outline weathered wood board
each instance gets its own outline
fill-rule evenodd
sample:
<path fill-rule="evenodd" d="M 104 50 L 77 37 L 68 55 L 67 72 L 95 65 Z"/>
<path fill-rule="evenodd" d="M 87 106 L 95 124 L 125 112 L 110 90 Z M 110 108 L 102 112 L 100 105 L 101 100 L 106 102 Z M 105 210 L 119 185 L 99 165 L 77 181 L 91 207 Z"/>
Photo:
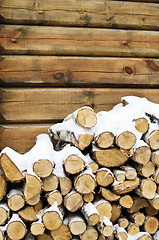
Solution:
<path fill-rule="evenodd" d="M 1 52 L 4 54 L 14 54 L 57 55 L 65 55 L 88 56 L 112 56 L 143 57 L 158 57 L 159 53 L 159 32 L 155 31 L 142 31 L 109 29 L 105 29 L 79 28 L 57 27 L 36 26 L 2 25 L 1 27 L 0 38 Z"/>
<path fill-rule="evenodd" d="M 1 15 L 1 20 L 3 23 L 22 24 L 32 24 L 51 25 L 68 26 L 99 27 L 112 28 L 155 29 L 159 29 L 159 17 L 158 13 L 159 9 L 159 5 L 151 2 L 157 2 L 157 0 L 149 1 L 152 3 L 143 3 L 132 1 L 120 1 L 90 0 L 71 0 L 67 1 L 63 0 L 50 0 L 46 1 L 40 0 L 32 1 L 34 0 L 20 0 L 16 1 L 6 0 L 2 2 Z"/>
<path fill-rule="evenodd" d="M 115 88 L 117 89 L 109 88 L 74 88 L 72 91 L 72 88 L 19 88 L 5 88 L 1 90 L 1 121 L 5 123 L 9 122 L 13 123 L 24 122 L 35 122 L 52 123 L 57 121 L 62 120 L 69 114 L 80 107 L 87 105 L 92 106 L 96 112 L 104 110 L 111 110 L 115 105 L 121 101 L 121 97 L 129 95 L 135 95 L 141 97 L 147 97 L 147 99 L 154 102 L 159 103 L 159 93 L 158 89 L 127 89 Z"/>
<path fill-rule="evenodd" d="M 23 86 L 27 85 L 34 86 L 63 86 L 67 87 L 72 86 L 107 86 L 112 85 L 116 86 L 119 85 L 122 87 L 127 85 L 136 86 L 159 86 L 159 59 L 131 58 L 91 57 L 77 57 L 45 56 L 26 56 L 2 55 L 0 58 L 0 81 L 3 86 L 8 86 L 12 85 L 19 86 Z"/>
<path fill-rule="evenodd" d="M 34 146 L 36 138 L 37 135 L 42 134 L 47 134 L 48 132 L 48 130 L 51 125 L 52 124 L 37 124 L 33 123 L 35 124 L 10 124 L 0 125 L 0 150 L 7 146 L 8 146 L 21 153 L 24 153 L 28 151 Z"/>

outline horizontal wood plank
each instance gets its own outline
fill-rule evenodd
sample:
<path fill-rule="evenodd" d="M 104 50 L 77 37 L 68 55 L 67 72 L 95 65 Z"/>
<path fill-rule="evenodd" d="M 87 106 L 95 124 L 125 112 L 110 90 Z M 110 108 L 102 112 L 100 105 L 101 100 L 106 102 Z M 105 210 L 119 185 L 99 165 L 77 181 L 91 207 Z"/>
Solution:
<path fill-rule="evenodd" d="M 130 1 L 122 1 L 88 0 L 67 0 L 69 1 L 61 0 L 50 0 L 46 1 L 40 0 L 18 0 L 14 1 L 8 0 L 3 0 L 1 6 L 1 20 L 3 23 L 22 24 L 37 24 L 61 26 L 76 26 L 99 27 L 128 28 L 139 29 L 159 29 L 159 5 L 154 3 L 144 3 Z M 158 0 L 153 0 L 155 3 Z"/>
<path fill-rule="evenodd" d="M 52 124 L 10 124 L 8 125 L 0 125 L 0 150 L 1 150 L 7 146 L 11 147 L 12 148 L 20 153 L 24 153 L 28 151 L 34 146 L 36 137 L 37 135 L 45 133 L 47 134 L 48 132 L 48 130 L 51 125 Z"/>
<path fill-rule="evenodd" d="M 98 56 L 118 56 L 141 57 L 159 57 L 159 32 L 155 31 L 145 31 L 121 30 L 89 28 L 72 28 L 64 27 L 32 26 L 4 25 L 1 25 L 0 40 L 1 50 L 2 54 L 25 54 L 34 55 L 32 54 L 41 55 L 55 55 Z"/>
<path fill-rule="evenodd" d="M 159 59 L 150 59 L 128 58 L 119 58 L 79 57 L 68 57 L 36 56 L 0 56 L 0 79 L 2 85 L 9 86 L 29 86 L 27 85 L 34 86 L 44 86 L 94 86 L 109 85 L 114 86 L 119 85 L 126 86 L 124 85 L 138 86 L 142 85 L 153 86 L 159 86 Z"/>
<path fill-rule="evenodd" d="M 159 98 L 158 89 L 127 89 L 95 88 L 73 88 L 75 89 L 67 88 L 68 89 L 60 88 L 36 88 L 38 89 L 30 88 L 2 88 L 1 91 L 1 122 L 8 122 L 12 123 L 25 122 L 35 122 L 52 123 L 57 121 L 62 120 L 68 115 L 80 107 L 87 105 L 92 106 L 96 112 L 103 110 L 111 110 L 113 106 L 120 102 L 122 96 L 133 95 L 141 97 L 145 97 L 149 100 L 154 102 L 159 103 Z"/>

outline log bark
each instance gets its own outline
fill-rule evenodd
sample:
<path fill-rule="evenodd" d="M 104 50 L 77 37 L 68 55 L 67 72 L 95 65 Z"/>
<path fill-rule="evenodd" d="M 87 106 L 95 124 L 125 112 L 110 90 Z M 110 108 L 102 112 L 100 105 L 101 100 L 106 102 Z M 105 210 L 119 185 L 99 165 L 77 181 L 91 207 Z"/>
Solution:
<path fill-rule="evenodd" d="M 159 151 L 156 151 L 152 152 L 152 154 L 151 159 L 154 164 L 158 167 L 159 167 Z"/>
<path fill-rule="evenodd" d="M 157 210 L 159 210 L 159 194 L 156 193 L 155 197 L 153 199 L 149 200 L 149 203 Z"/>

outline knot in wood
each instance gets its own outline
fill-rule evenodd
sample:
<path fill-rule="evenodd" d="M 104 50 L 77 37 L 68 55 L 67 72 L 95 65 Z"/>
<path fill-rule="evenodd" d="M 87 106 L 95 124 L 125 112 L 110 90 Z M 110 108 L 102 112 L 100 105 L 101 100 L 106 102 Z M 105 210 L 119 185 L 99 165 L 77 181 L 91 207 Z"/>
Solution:
<path fill-rule="evenodd" d="M 59 72 L 55 74 L 54 75 L 54 79 L 58 80 L 64 78 L 64 73 Z"/>
<path fill-rule="evenodd" d="M 134 70 L 133 72 L 133 69 L 130 67 L 127 66 L 123 68 L 123 72 L 124 74 L 129 75 L 133 74 Z"/>

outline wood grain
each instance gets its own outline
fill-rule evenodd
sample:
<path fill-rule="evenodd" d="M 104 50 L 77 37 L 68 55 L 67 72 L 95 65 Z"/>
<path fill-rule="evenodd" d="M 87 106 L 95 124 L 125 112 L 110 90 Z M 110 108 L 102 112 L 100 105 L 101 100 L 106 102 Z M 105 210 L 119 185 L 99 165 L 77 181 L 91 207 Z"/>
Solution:
<path fill-rule="evenodd" d="M 61 0 L 50 0 L 46 1 L 40 0 L 18 0 L 14 1 L 8 0 L 3 0 L 1 4 L 1 20 L 3 23 L 22 24 L 39 24 L 43 25 L 66 26 L 76 26 L 99 27 L 124 28 L 143 29 L 159 29 L 159 5 L 151 2 L 157 2 L 157 0 L 149 1 L 152 3 L 143 3 L 132 1 L 111 1 L 99 0 L 101 1 L 94 0 L 88 1 L 90 0 L 67 0 L 69 1 Z M 148 0 L 144 0 L 145 2 Z"/>
<path fill-rule="evenodd" d="M 151 86 L 159 86 L 159 60 L 157 59 L 126 58 L 114 58 L 106 57 L 108 58 L 90 57 L 77 57 L 31 56 L 0 56 L 0 74 L 1 84 L 8 86 L 38 86 L 44 85 L 47 86 L 94 86 L 105 86 L 109 85 L 115 87 L 115 85 L 119 85 L 123 86 L 127 85 L 136 86 L 144 85 Z"/>
<path fill-rule="evenodd" d="M 48 132 L 48 128 L 52 125 L 50 124 L 9 124 L 7 125 L 0 125 L 0 148 L 1 150 L 7 146 L 11 147 L 12 148 L 20 153 L 24 153 L 28 151 L 34 146 L 36 137 L 37 135 L 45 133 L 46 135 Z"/>
<path fill-rule="evenodd" d="M 92 106 L 96 112 L 104 110 L 111 110 L 113 106 L 120 102 L 122 96 L 133 95 L 141 97 L 147 97 L 147 99 L 154 102 L 159 103 L 159 98 L 158 89 L 130 89 L 94 88 L 54 88 L 3 88 L 1 91 L 1 122 L 19 123 L 20 122 L 36 122 L 51 123 L 62 120 L 68 115 L 80 107 L 87 105 Z"/>
<path fill-rule="evenodd" d="M 140 57 L 158 57 L 159 53 L 159 32 L 155 31 L 141 31 L 105 29 L 85 28 L 52 27 L 44 26 L 29 26 L 7 25 L 1 25 L 0 40 L 1 50 L 2 54 L 13 54 L 46 55 L 54 55 L 99 56 L 117 56 Z"/>

